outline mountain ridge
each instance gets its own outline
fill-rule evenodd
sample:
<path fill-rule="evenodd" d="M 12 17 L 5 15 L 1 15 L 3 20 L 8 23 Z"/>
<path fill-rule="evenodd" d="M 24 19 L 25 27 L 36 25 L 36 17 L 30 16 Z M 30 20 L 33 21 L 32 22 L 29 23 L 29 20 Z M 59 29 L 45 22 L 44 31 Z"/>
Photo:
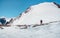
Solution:
<path fill-rule="evenodd" d="M 50 21 L 50 22 L 55 20 L 56 21 L 57 19 L 57 22 L 60 18 L 59 17 L 60 13 L 58 12 L 60 12 L 60 8 L 56 7 L 58 6 L 54 4 L 57 4 L 53 2 L 45 2 L 43 3 L 42 3 L 35 5 L 29 7 L 26 11 L 19 15 L 22 15 L 18 17 L 17 20 L 16 19 L 13 23 L 14 26 L 14 22 L 16 24 L 22 24 L 20 25 L 24 24 L 28 24 L 26 25 L 33 24 L 37 24 L 35 23 L 39 24 L 40 23 L 36 21 L 43 20 L 44 23 L 46 23 Z M 55 12 L 55 13 L 54 14 L 54 12 Z M 40 16 L 42 17 L 39 17 Z M 19 18 L 19 19 L 18 20 L 18 18 Z M 35 20 L 34 21 L 34 19 L 35 19 Z M 30 21 L 29 22 L 29 20 L 30 20 Z M 16 23 L 17 22 L 19 23 Z"/>

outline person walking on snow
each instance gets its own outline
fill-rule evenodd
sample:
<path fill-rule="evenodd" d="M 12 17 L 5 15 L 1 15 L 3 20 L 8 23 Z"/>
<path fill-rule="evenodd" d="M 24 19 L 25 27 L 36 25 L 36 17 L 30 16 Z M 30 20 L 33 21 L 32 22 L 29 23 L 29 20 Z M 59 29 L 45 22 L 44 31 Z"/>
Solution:
<path fill-rule="evenodd" d="M 40 24 L 44 23 L 42 22 L 44 21 L 40 20 Z"/>

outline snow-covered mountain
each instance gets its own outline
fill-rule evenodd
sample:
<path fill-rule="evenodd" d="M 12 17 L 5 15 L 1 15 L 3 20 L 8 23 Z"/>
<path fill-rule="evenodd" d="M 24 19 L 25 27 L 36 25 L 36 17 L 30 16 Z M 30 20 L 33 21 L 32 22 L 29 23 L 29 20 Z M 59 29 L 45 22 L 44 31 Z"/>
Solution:
<path fill-rule="evenodd" d="M 28 25 L 35 24 L 40 24 L 40 20 L 43 20 L 43 23 L 46 23 L 54 21 L 59 21 L 60 19 L 60 5 L 56 4 L 58 3 L 52 2 L 45 2 L 43 3 L 42 3 L 35 5 L 29 7 L 26 11 L 21 14 L 20 13 L 20 17 L 19 15 L 13 22 L 12 25 L 26 25 L 24 24 Z"/>
<path fill-rule="evenodd" d="M 0 25 L 0 38 L 60 38 L 60 19 L 59 16 L 60 16 L 60 13 L 59 12 L 60 12 L 60 5 L 57 4 L 55 2 L 45 2 L 45 3 L 40 3 L 41 4 L 34 5 L 30 7 L 26 11 L 19 15 L 18 17 L 15 18 L 12 18 L 12 19 L 11 18 L 1 17 L 1 18 L 5 18 L 7 22 L 7 21 L 10 22 L 11 26 L 7 27 L 2 26 L 3 29 L 2 30 Z M 44 24 L 44 25 L 41 25 L 41 26 L 39 25 L 39 26 L 33 27 L 33 25 L 30 24 L 40 24 L 40 20 L 43 20 L 43 23 L 49 23 L 49 24 Z M 26 29 L 21 29 L 22 28 L 15 25 L 23 25 L 26 24 L 27 27 L 29 28 L 26 28 Z M 32 25 L 29 27 L 27 25 Z M 22 26 L 24 28 L 24 26 Z M 50 22 L 50 23 L 49 22 Z"/>

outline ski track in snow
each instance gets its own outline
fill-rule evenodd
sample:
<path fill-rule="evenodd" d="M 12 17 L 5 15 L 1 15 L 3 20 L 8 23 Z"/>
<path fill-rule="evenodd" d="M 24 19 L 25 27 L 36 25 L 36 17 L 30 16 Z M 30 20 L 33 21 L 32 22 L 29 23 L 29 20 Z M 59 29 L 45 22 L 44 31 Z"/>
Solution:
<path fill-rule="evenodd" d="M 21 29 L 18 27 L 14 26 L 8 27 L 4 27 L 4 29 L 0 29 L 0 38 L 60 38 L 60 22 L 58 23 L 52 23 L 47 25 L 34 27 L 33 29 L 32 27 L 25 29 Z"/>

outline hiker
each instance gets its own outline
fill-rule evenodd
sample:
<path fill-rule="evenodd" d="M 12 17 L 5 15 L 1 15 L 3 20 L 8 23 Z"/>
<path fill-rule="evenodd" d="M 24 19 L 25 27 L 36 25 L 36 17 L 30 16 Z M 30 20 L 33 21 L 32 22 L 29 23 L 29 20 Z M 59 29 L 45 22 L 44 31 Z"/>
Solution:
<path fill-rule="evenodd" d="M 40 20 L 40 24 L 44 23 L 42 22 L 44 21 Z"/>

